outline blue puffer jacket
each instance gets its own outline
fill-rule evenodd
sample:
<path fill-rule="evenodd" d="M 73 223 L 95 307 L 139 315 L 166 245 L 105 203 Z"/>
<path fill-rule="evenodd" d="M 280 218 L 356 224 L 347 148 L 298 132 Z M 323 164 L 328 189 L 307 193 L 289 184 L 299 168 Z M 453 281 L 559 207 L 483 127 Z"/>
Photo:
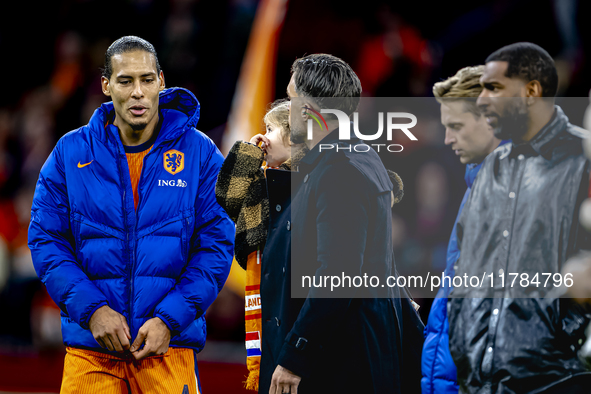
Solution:
<path fill-rule="evenodd" d="M 422 355 L 422 373 L 421 386 L 423 394 L 458 394 L 459 386 L 457 382 L 457 370 L 450 353 L 448 344 L 449 336 L 449 325 L 447 317 L 447 297 L 451 289 L 447 287 L 442 287 L 433 302 L 425 329 L 425 340 Z M 466 168 L 465 179 L 468 186 L 461 203 L 448 245 L 445 275 L 453 278 L 454 272 L 453 266 L 459 257 L 459 251 L 457 243 L 456 226 L 460 215 L 469 195 L 471 187 L 483 163 L 469 164 Z"/>
<path fill-rule="evenodd" d="M 61 309 L 63 342 L 68 346 L 102 350 L 89 330 L 89 319 L 99 307 L 106 305 L 125 316 L 134 339 L 143 323 L 152 317 L 160 317 L 172 331 L 170 346 L 192 348 L 200 351 L 204 346 L 206 335 L 204 313 L 222 288 L 228 275 L 233 255 L 234 225 L 215 199 L 215 183 L 224 158 L 209 138 L 195 129 L 199 116 L 199 103 L 191 92 L 177 87 L 160 92 L 159 110 L 162 124 L 158 136 L 150 152 L 146 155 L 138 187 L 139 201 L 136 212 L 126 155 L 116 127 L 105 123 L 114 116 L 113 103 L 106 103 L 96 110 L 88 124 L 62 137 L 42 168 L 36 188 L 29 230 L 29 243 L 36 271 L 53 299 Z"/>
<path fill-rule="evenodd" d="M 425 329 L 425 340 L 422 353 L 422 374 L 421 385 L 423 394 L 458 394 L 459 386 L 457 382 L 457 369 L 450 354 L 449 345 L 449 324 L 447 316 L 447 304 L 450 287 L 442 287 L 433 302 Z M 473 184 L 482 166 L 482 162 L 477 164 L 470 164 L 466 166 L 465 178 L 467 189 L 463 197 L 452 231 L 447 250 L 446 267 L 444 274 L 452 278 L 455 274 L 454 265 L 459 258 L 460 252 L 458 247 L 456 229 L 458 220 L 470 193 Z M 504 140 L 499 143 L 499 147 L 510 141 Z"/>

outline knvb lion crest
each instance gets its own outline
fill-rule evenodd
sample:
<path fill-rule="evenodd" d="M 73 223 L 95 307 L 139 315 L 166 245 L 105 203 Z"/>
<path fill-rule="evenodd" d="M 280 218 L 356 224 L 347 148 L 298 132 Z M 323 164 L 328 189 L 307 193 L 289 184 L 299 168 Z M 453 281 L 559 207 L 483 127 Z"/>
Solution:
<path fill-rule="evenodd" d="M 170 150 L 165 152 L 163 157 L 164 159 L 164 166 L 165 170 L 169 172 L 170 174 L 174 175 L 178 173 L 184 169 L 184 155 L 182 152 L 175 150 Z"/>

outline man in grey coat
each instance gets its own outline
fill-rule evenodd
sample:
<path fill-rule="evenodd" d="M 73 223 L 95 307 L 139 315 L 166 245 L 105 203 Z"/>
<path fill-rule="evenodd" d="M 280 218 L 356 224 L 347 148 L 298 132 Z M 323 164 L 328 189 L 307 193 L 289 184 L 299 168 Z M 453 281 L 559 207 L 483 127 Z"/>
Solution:
<path fill-rule="evenodd" d="M 558 80 L 553 60 L 545 50 L 532 43 L 517 43 L 499 49 L 487 58 L 484 73 L 480 81 L 484 89 L 478 100 L 478 105 L 499 139 L 511 139 L 512 143 L 499 147 L 485 159 L 459 221 L 457 230 L 460 253 L 455 275 L 482 278 L 480 286 L 458 286 L 452 292 L 448 306 L 450 350 L 457 368 L 461 391 L 468 393 L 571 393 L 588 392 L 591 382 L 591 376 L 576 356 L 590 316 L 583 308 L 570 300 L 546 297 L 558 283 L 561 268 L 568 258 L 580 250 L 589 248 L 588 234 L 578 224 L 579 208 L 589 189 L 589 164 L 583 154 L 581 141 L 587 136 L 584 130 L 571 124 L 561 108 L 554 104 Z"/>

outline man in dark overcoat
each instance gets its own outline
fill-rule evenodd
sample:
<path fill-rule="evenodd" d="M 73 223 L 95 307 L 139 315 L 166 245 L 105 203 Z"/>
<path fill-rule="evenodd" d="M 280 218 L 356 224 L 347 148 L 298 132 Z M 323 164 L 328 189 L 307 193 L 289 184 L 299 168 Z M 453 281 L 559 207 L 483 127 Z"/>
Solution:
<path fill-rule="evenodd" d="M 361 91 L 359 79 L 347 63 L 331 55 L 315 54 L 296 60 L 292 67 L 292 77 L 287 90 L 291 100 L 291 138 L 294 143 L 306 143 L 311 150 L 300 160 L 297 173 L 267 169 L 267 181 L 271 215 L 267 242 L 263 253 L 261 285 L 262 309 L 262 355 L 259 393 L 412 393 L 402 385 L 401 302 L 399 288 L 384 286 L 388 277 L 394 274 L 391 232 L 391 210 L 393 185 L 380 159 L 374 150 L 354 136 L 347 140 L 339 140 L 339 119 L 321 111 L 330 108 L 350 116 L 357 108 Z M 337 277 L 343 280 L 341 286 L 335 286 Z M 367 278 L 376 277 L 371 284 Z M 311 126 L 307 121 L 314 118 Z"/>

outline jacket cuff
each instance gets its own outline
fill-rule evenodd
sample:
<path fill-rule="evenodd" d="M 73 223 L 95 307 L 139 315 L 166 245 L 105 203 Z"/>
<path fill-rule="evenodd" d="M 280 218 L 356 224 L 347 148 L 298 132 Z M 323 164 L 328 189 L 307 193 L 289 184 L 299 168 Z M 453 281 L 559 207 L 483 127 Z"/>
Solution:
<path fill-rule="evenodd" d="M 261 167 L 264 160 L 264 153 L 262 149 L 256 145 L 249 142 L 237 141 L 235 145 L 237 149 L 235 153 L 242 155 L 246 155 L 251 157 L 256 160 L 258 164 L 253 170 L 257 170 Z"/>
<path fill-rule="evenodd" d="M 248 160 L 254 160 L 255 165 L 248 165 L 243 169 L 248 172 L 253 171 L 255 172 L 261 167 L 264 160 L 264 153 L 262 149 L 256 145 L 249 142 L 240 141 L 236 141 L 232 148 L 231 148 L 227 156 L 232 156 L 236 157 L 236 161 L 245 162 L 245 165 Z M 239 170 L 243 170 L 242 168 Z"/>
<path fill-rule="evenodd" d="M 155 314 L 154 318 L 158 318 L 166 325 L 170 332 L 170 336 L 171 338 L 179 333 L 174 332 L 170 323 L 162 314 L 156 313 L 158 314 Z"/>
<path fill-rule="evenodd" d="M 90 320 L 96 311 L 103 306 L 108 306 L 108 303 L 105 301 L 101 301 L 95 305 L 91 306 L 87 314 L 84 315 L 80 321 L 79 324 L 83 329 L 88 330 L 90 329 L 89 324 Z"/>
<path fill-rule="evenodd" d="M 170 332 L 171 338 L 179 334 L 183 331 L 177 322 L 172 319 L 171 316 L 164 314 L 160 312 L 156 312 L 153 316 L 160 318 L 165 324 L 168 328 Z"/>
<path fill-rule="evenodd" d="M 319 355 L 320 348 L 313 343 L 311 345 L 306 338 L 290 333 L 286 339 L 277 360 L 277 364 L 287 369 L 302 378 L 309 377 L 310 373 L 315 369 L 315 360 L 319 359 L 318 355 Z"/>
<path fill-rule="evenodd" d="M 220 183 L 220 178 L 225 183 L 229 183 L 232 178 L 237 177 L 249 177 L 254 175 L 261 167 L 264 160 L 264 154 L 262 149 L 251 143 L 240 141 L 236 141 L 228 153 L 228 154 L 222 165 L 218 175 L 218 183 Z M 222 192 L 221 198 L 225 198 L 226 188 L 230 186 L 226 184 L 225 189 L 223 186 L 219 192 L 216 185 L 216 193 Z"/>

